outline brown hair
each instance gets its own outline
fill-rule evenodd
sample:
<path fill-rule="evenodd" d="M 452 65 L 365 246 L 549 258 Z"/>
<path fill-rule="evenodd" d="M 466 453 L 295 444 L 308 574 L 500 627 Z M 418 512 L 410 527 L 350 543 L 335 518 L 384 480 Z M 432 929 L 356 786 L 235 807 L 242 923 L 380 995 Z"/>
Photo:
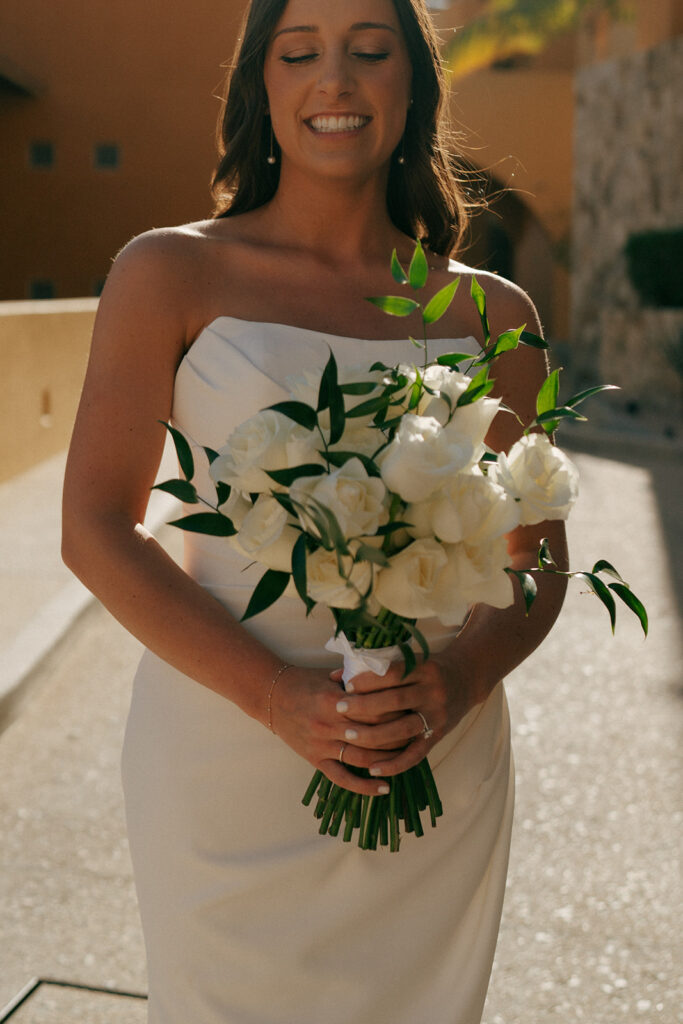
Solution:
<path fill-rule="evenodd" d="M 454 169 L 445 114 L 445 79 L 435 32 L 424 0 L 393 0 L 413 70 L 413 103 L 408 111 L 404 137 L 391 163 L 387 191 L 387 208 L 393 224 L 410 237 L 420 237 L 427 248 L 446 256 L 459 246 L 467 223 L 467 203 Z M 228 76 L 225 104 L 218 130 L 219 162 L 211 183 L 215 204 L 214 217 L 226 217 L 252 210 L 267 203 L 276 192 L 279 181 L 279 161 L 267 163 L 272 139 L 264 79 L 265 56 L 272 35 L 288 0 L 250 0 L 232 68 Z M 406 163 L 399 164 L 397 157 L 402 150 Z M 274 140 L 274 153 L 279 156 L 279 148 Z"/>

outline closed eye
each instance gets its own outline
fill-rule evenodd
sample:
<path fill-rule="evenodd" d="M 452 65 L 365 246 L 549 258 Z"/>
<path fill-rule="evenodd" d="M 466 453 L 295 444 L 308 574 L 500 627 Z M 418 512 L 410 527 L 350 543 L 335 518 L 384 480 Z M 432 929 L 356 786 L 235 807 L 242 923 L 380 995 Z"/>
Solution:
<path fill-rule="evenodd" d="M 302 55 L 292 56 L 283 55 L 281 59 L 285 64 L 300 64 L 311 60 L 318 56 L 317 53 L 307 53 Z"/>
<path fill-rule="evenodd" d="M 352 55 L 366 61 L 372 63 L 380 62 L 385 60 L 389 57 L 389 52 L 356 52 Z"/>

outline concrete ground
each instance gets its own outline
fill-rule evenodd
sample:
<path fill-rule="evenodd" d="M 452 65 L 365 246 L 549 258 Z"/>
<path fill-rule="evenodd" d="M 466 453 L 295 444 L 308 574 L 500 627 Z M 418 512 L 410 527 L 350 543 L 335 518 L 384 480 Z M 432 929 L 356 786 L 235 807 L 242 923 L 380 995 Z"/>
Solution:
<path fill-rule="evenodd" d="M 502 928 L 484 1021 L 488 1024 L 677 1022 L 683 1002 L 679 856 L 682 814 L 680 748 L 683 666 L 680 619 L 683 596 L 680 519 L 683 502 L 683 475 L 677 453 L 648 452 L 639 445 L 602 448 L 587 442 L 591 451 L 575 457 L 582 474 L 582 498 L 569 525 L 573 567 L 589 568 L 598 556 L 612 560 L 648 606 L 652 635 L 644 642 L 635 618 L 621 605 L 614 639 L 603 607 L 574 583 L 560 621 L 546 643 L 507 681 L 514 731 L 518 792 L 509 881 Z M 0 909 L 0 1011 L 34 976 L 144 994 L 144 957 L 123 823 L 118 766 L 131 680 L 141 647 L 94 602 L 31 674 L 22 707 L 0 736 Z M 144 1021 L 143 1001 L 44 984 L 11 1017 L 16 1024 L 134 1024 Z M 161 535 L 177 548 L 177 537 L 168 528 Z"/>

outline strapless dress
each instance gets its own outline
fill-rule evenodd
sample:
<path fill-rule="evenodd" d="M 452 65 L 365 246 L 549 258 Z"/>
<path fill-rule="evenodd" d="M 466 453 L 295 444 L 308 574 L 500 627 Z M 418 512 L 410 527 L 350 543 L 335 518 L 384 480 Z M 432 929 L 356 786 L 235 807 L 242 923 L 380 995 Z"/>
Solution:
<path fill-rule="evenodd" d="M 399 853 L 368 851 L 318 833 L 311 809 L 300 804 L 313 767 L 236 706 L 145 651 L 135 678 L 122 761 L 128 831 L 148 960 L 150 1024 L 480 1024 L 499 925 L 507 870 L 514 790 L 507 706 L 502 683 L 431 751 L 430 760 L 444 806 L 444 817 L 420 839 L 404 835 Z M 332 347 L 343 377 L 343 367 L 414 360 L 410 342 L 349 339 L 286 325 L 242 321 L 225 315 L 205 327 L 182 360 L 175 381 L 172 420 L 193 444 L 220 448 L 235 427 L 257 411 L 286 397 L 285 377 L 325 363 Z M 308 666 L 337 666 L 339 658 L 323 649 L 333 630 L 329 611 L 319 606 L 308 619 L 300 599 L 286 597 L 244 626 L 286 661 Z M 186 533 L 184 568 L 239 618 L 263 569 L 249 564 L 226 540 Z M 433 651 L 447 644 L 454 632 L 431 622 L 424 624 Z M 200 495 L 215 496 L 200 452 L 195 479 Z M 430 341 L 430 355 L 462 348 L 463 341 Z"/>

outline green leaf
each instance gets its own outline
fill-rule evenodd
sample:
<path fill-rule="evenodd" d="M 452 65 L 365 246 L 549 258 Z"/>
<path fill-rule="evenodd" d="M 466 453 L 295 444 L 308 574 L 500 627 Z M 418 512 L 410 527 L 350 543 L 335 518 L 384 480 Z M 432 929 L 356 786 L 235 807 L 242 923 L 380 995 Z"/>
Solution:
<path fill-rule="evenodd" d="M 563 406 L 558 408 L 551 409 L 536 417 L 524 431 L 525 436 L 529 434 L 535 425 L 541 425 L 547 434 L 551 434 L 559 425 L 559 421 L 563 419 L 571 419 L 586 422 L 586 417 L 574 410 Z"/>
<path fill-rule="evenodd" d="M 612 632 L 614 633 L 616 621 L 616 608 L 615 603 L 609 588 L 597 575 L 587 572 L 579 572 L 572 574 L 577 578 L 585 579 L 594 594 L 598 597 L 608 610 L 610 617 Z"/>
<path fill-rule="evenodd" d="M 319 464 L 304 464 L 299 466 L 280 470 L 266 470 L 267 475 L 280 485 L 289 488 L 293 482 L 301 477 L 315 477 L 323 475 L 326 473 L 325 467 Z"/>
<path fill-rule="evenodd" d="M 411 411 L 418 406 L 422 393 L 422 376 L 416 367 L 416 379 L 411 389 L 408 410 Z"/>
<path fill-rule="evenodd" d="M 550 373 L 539 390 L 536 401 L 536 409 L 538 416 L 556 408 L 559 391 L 559 368 Z"/>
<path fill-rule="evenodd" d="M 331 351 L 321 379 L 319 390 L 317 412 L 330 408 L 330 444 L 336 444 L 340 439 L 344 430 L 345 419 L 343 395 L 338 383 L 338 371 L 334 355 Z"/>
<path fill-rule="evenodd" d="M 448 310 L 454 298 L 460 283 L 460 277 L 457 278 L 441 289 L 433 296 L 423 311 L 423 323 L 430 324 L 437 322 Z"/>
<path fill-rule="evenodd" d="M 380 361 L 376 361 L 370 368 L 370 372 L 381 371 L 386 371 L 393 369 Z"/>
<path fill-rule="evenodd" d="M 647 636 L 649 627 L 646 609 L 642 603 L 630 589 L 627 584 L 619 583 L 611 583 L 608 588 L 615 592 L 626 605 L 636 614 L 640 621 L 645 636 Z"/>
<path fill-rule="evenodd" d="M 396 296 L 383 296 L 381 297 L 368 297 L 367 300 L 388 314 L 400 317 L 405 317 L 409 315 L 419 308 L 419 304 L 414 300 Z"/>
<path fill-rule="evenodd" d="M 516 577 L 520 584 L 525 603 L 526 611 L 526 615 L 528 615 L 531 607 L 537 595 L 537 584 L 533 577 L 530 573 L 506 567 L 504 571 L 510 575 Z"/>
<path fill-rule="evenodd" d="M 388 567 L 390 563 L 388 558 L 381 549 L 370 545 L 365 545 L 361 544 L 358 548 L 355 555 L 355 561 L 363 561 L 372 563 L 384 567 Z"/>
<path fill-rule="evenodd" d="M 403 643 L 399 643 L 399 648 L 404 660 L 404 670 L 402 674 L 402 678 L 406 678 L 414 669 L 416 666 L 416 659 L 415 654 L 409 644 Z"/>
<path fill-rule="evenodd" d="M 488 346 L 490 339 L 490 328 L 487 313 L 486 298 L 484 290 L 479 284 L 475 276 L 473 276 L 471 284 L 471 295 L 478 310 L 482 326 L 484 337 L 484 348 Z"/>
<path fill-rule="evenodd" d="M 418 239 L 415 246 L 408 273 L 409 285 L 415 290 L 419 290 L 425 286 L 428 276 L 428 263 L 422 245 Z"/>
<path fill-rule="evenodd" d="M 231 487 L 222 481 L 218 481 L 215 486 L 217 497 L 217 503 L 219 506 L 225 504 L 229 499 L 231 492 Z"/>
<path fill-rule="evenodd" d="M 620 582 L 628 586 L 623 579 L 614 566 L 605 559 L 601 559 L 593 565 L 592 572 L 594 574 L 604 572 L 611 576 Z"/>
<path fill-rule="evenodd" d="M 540 570 L 557 569 L 557 564 L 554 559 L 550 550 L 549 542 L 548 538 L 543 538 L 541 541 L 538 554 L 538 567 Z"/>
<path fill-rule="evenodd" d="M 289 573 L 268 569 L 255 588 L 246 610 L 240 621 L 244 621 L 260 613 L 275 603 L 287 587 L 290 577 Z"/>
<path fill-rule="evenodd" d="M 524 329 L 520 337 L 520 342 L 527 346 L 545 350 L 549 349 L 549 344 L 541 337 Z"/>
<path fill-rule="evenodd" d="M 304 603 L 308 604 L 310 600 L 307 591 L 307 569 L 306 565 L 307 545 L 307 540 L 306 536 L 303 532 L 297 540 L 292 551 L 292 574 L 297 592 Z"/>
<path fill-rule="evenodd" d="M 155 485 L 151 490 L 159 490 L 172 495 L 176 498 L 185 503 L 196 504 L 199 500 L 197 494 L 196 489 L 188 480 L 169 480 Z"/>
<path fill-rule="evenodd" d="M 378 388 L 379 384 L 375 381 L 369 381 L 367 382 L 359 382 L 344 384 L 340 384 L 340 389 L 344 395 L 360 396 L 369 394 Z"/>
<path fill-rule="evenodd" d="M 403 623 L 404 628 L 412 635 L 419 645 L 424 656 L 425 660 L 429 660 L 430 652 L 427 640 L 414 623 L 404 618 Z"/>
<path fill-rule="evenodd" d="M 573 396 L 565 402 L 565 405 L 569 407 L 574 407 L 593 395 L 606 390 L 619 390 L 619 387 L 615 385 L 601 385 L 592 387 Z"/>
<path fill-rule="evenodd" d="M 398 258 L 396 249 L 394 249 L 392 254 L 391 267 L 391 272 L 395 281 L 401 285 L 407 284 L 409 279 Z"/>
<path fill-rule="evenodd" d="M 488 350 L 482 361 L 490 362 L 497 358 L 505 352 L 517 349 L 521 335 L 525 327 L 521 327 L 517 329 L 506 331 L 500 335 L 492 348 Z"/>
<path fill-rule="evenodd" d="M 455 407 L 462 407 L 468 405 L 490 393 L 495 385 L 495 381 L 489 377 L 490 370 L 489 366 L 484 366 L 471 381 L 466 390 L 459 398 Z"/>
<path fill-rule="evenodd" d="M 340 467 L 346 464 L 350 459 L 357 458 L 363 465 L 369 477 L 380 477 L 381 473 L 379 468 L 375 462 L 370 458 L 362 454 L 351 451 L 328 451 L 324 453 L 326 458 L 330 464 L 336 467 Z"/>
<path fill-rule="evenodd" d="M 270 410 L 278 412 L 304 427 L 310 431 L 315 431 L 317 424 L 317 415 L 314 409 L 306 403 L 295 401 L 284 401 L 268 407 Z"/>
<path fill-rule="evenodd" d="M 409 338 L 410 343 L 415 347 L 421 350 L 425 350 L 426 346 L 424 341 L 420 341 L 419 339 L 415 339 L 412 335 Z"/>
<path fill-rule="evenodd" d="M 377 528 L 375 532 L 375 536 L 385 536 L 402 529 L 406 529 L 411 528 L 414 524 L 401 521 L 395 520 Z"/>
<path fill-rule="evenodd" d="M 372 415 L 381 410 L 385 410 L 391 402 L 391 392 L 385 391 L 383 394 L 359 404 L 347 412 L 347 418 L 358 418 Z"/>
<path fill-rule="evenodd" d="M 181 432 L 166 422 L 160 420 L 159 422 L 167 428 L 171 435 L 175 446 L 176 453 L 181 470 L 188 481 L 194 476 L 194 461 L 189 443 Z"/>
<path fill-rule="evenodd" d="M 473 359 L 472 353 L 462 353 L 456 352 L 441 355 L 436 358 L 436 363 L 443 366 L 458 367 L 461 362 Z"/>
<path fill-rule="evenodd" d="M 204 447 L 204 451 L 206 455 L 210 466 L 219 456 L 219 453 L 213 449 L 208 447 Z"/>
<path fill-rule="evenodd" d="M 227 537 L 234 536 L 237 532 L 231 520 L 224 514 L 208 512 L 194 514 L 168 523 L 183 530 L 206 535 Z"/>

